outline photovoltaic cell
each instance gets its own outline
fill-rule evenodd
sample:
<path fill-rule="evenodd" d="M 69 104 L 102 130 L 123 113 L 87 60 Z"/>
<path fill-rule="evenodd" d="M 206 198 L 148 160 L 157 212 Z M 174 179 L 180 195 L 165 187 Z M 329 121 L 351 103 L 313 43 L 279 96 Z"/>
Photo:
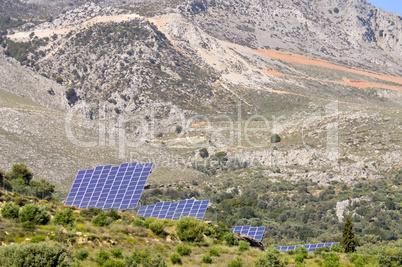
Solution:
<path fill-rule="evenodd" d="M 209 200 L 197 201 L 193 199 L 188 200 L 182 200 L 178 203 L 166 202 L 160 202 L 153 205 L 145 206 L 141 206 L 137 213 L 138 216 L 151 217 L 162 219 L 178 220 L 182 217 L 192 217 L 197 218 L 201 220 L 204 218 L 206 210 L 209 204 Z"/>
<path fill-rule="evenodd" d="M 334 245 L 341 244 L 338 242 L 332 242 L 328 243 L 312 244 L 289 246 L 276 247 L 274 248 L 280 251 L 280 252 L 284 252 L 294 250 L 298 247 L 303 246 L 310 252 L 313 252 L 315 249 L 325 247 L 331 248 Z"/>
<path fill-rule="evenodd" d="M 94 207 L 106 210 L 113 208 L 119 210 L 132 209 L 137 207 L 140 198 L 151 170 L 153 163 L 140 164 L 134 163 L 126 163 L 119 166 L 106 165 L 108 166 L 99 166 L 94 169 L 86 170 L 80 170 L 77 175 L 65 203 L 68 206 L 75 206 L 78 208 L 85 208 Z"/>
<path fill-rule="evenodd" d="M 260 241 L 262 240 L 263 235 L 265 231 L 265 227 L 260 227 L 242 226 L 236 226 L 236 227 L 229 230 L 233 231 L 231 232 L 238 233 L 251 237 Z"/>

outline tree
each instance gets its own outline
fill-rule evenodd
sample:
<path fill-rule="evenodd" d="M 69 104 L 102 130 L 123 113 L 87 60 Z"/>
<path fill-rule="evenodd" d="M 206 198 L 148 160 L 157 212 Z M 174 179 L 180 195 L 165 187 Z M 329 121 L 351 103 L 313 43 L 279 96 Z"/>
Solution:
<path fill-rule="evenodd" d="M 14 164 L 12 168 L 12 170 L 9 174 L 10 179 L 13 180 L 21 179 L 25 185 L 29 185 L 34 175 L 32 171 L 28 168 L 26 166 L 24 163 L 20 163 L 18 164 Z"/>
<path fill-rule="evenodd" d="M 177 134 L 180 134 L 182 132 L 183 128 L 182 126 L 178 125 L 177 124 L 176 129 Z"/>
<path fill-rule="evenodd" d="M 351 253 L 355 252 L 356 248 L 356 243 L 354 234 L 353 230 L 353 226 L 352 221 L 350 217 L 347 217 L 344 226 L 343 230 L 342 235 L 341 245 L 345 252 L 346 253 Z"/>
<path fill-rule="evenodd" d="M 281 142 L 281 139 L 279 135 L 277 134 L 273 134 L 271 137 L 271 143 L 273 143 L 273 144 Z"/>
<path fill-rule="evenodd" d="M 209 156 L 209 154 L 207 148 L 203 148 L 199 150 L 199 155 L 203 158 L 208 158 Z"/>
<path fill-rule="evenodd" d="M 62 84 L 64 80 L 62 79 L 64 78 L 58 77 L 57 76 L 56 81 L 57 83 Z"/>
<path fill-rule="evenodd" d="M 34 180 L 30 181 L 30 185 L 35 192 L 35 195 L 40 198 L 46 198 L 51 197 L 53 192 L 54 192 L 55 186 L 55 185 L 50 183 L 46 180 L 42 178 L 40 181 L 36 181 Z"/>

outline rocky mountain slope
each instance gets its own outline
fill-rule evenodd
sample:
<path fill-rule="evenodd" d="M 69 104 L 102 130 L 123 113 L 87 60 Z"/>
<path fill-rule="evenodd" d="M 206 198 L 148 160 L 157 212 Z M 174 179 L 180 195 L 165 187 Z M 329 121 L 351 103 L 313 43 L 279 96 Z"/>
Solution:
<path fill-rule="evenodd" d="M 191 179 L 195 177 L 212 178 L 192 168 L 192 162 L 199 159 L 198 149 L 205 147 L 212 153 L 227 151 L 230 161 L 240 157 L 240 161 L 259 162 L 254 167 L 264 167 L 266 179 L 311 179 L 326 184 L 334 179 L 352 183 L 362 178 L 373 179 L 400 167 L 402 76 L 401 16 L 377 9 L 363 0 L 282 1 L 224 1 L 212 0 L 151 2 L 147 1 L 71 1 L 71 6 L 63 1 L 31 0 L 27 1 L 0 1 L 0 10 L 14 19 L 30 17 L 31 21 L 17 27 L 9 27 L 2 39 L 0 74 L 2 124 L 1 128 L 2 150 L 0 168 L 7 169 L 16 161 L 24 161 L 38 174 L 60 184 L 72 180 L 77 169 L 104 163 L 130 161 L 134 157 L 160 162 L 175 162 L 155 173 L 155 180 Z M 80 138 L 99 141 L 101 145 L 85 148 L 70 140 L 66 126 L 71 114 Z M 279 133 L 284 141 L 274 146 L 269 141 L 271 133 Z M 246 133 L 247 124 L 251 123 L 261 132 Z M 121 151 L 129 142 L 138 142 L 137 146 Z M 176 132 L 176 126 L 182 126 L 183 132 Z M 118 134 L 123 132 L 127 135 L 119 139 Z M 119 119 L 128 123 L 119 126 Z M 16 12 L 30 8 L 31 12 Z"/>

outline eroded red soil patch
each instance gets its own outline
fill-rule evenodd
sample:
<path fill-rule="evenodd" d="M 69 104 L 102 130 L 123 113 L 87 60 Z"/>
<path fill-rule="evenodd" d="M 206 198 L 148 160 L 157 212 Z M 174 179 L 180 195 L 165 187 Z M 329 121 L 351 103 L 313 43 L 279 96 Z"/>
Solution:
<path fill-rule="evenodd" d="M 273 50 L 264 49 L 260 50 L 253 50 L 262 55 L 276 59 L 285 61 L 291 63 L 321 67 L 338 70 L 346 72 L 374 78 L 381 80 L 401 84 L 402 86 L 402 77 L 398 77 L 380 73 L 378 73 L 361 69 L 349 67 L 344 66 L 339 64 L 324 60 L 293 53 L 289 52 L 285 52 Z M 380 83 L 375 83 L 367 82 L 367 84 L 364 84 L 360 81 L 356 82 L 347 82 L 349 86 L 364 87 L 379 87 L 388 89 L 393 90 L 402 91 L 402 87 L 400 86 L 389 85 Z M 277 76 L 277 72 L 270 70 L 263 71 Z M 278 73 L 282 75 L 284 74 Z"/>

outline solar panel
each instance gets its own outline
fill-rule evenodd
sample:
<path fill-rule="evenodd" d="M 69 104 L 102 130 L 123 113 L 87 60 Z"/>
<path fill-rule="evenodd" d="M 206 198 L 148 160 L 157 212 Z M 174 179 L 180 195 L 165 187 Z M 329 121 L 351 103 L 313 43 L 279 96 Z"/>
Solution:
<path fill-rule="evenodd" d="M 77 175 L 64 205 L 71 206 L 75 206 L 79 208 L 87 208 L 91 207 L 100 208 L 106 210 L 113 208 L 119 210 L 123 210 L 136 208 L 151 170 L 153 163 L 140 164 L 134 163 L 126 163 L 119 166 L 106 165 L 108 166 L 99 166 L 94 169 L 86 170 L 80 170 Z"/>
<path fill-rule="evenodd" d="M 251 237 L 260 241 L 262 240 L 264 232 L 265 232 L 265 227 L 260 227 L 242 226 L 236 226 L 236 227 L 229 230 L 233 231 L 231 232 L 238 233 Z"/>
<path fill-rule="evenodd" d="M 188 200 L 182 200 L 178 203 L 166 202 L 161 202 L 154 204 L 156 205 L 143 206 L 138 210 L 137 215 L 147 217 L 152 217 L 160 219 L 178 220 L 182 217 L 192 217 L 197 218 L 201 220 L 204 218 L 206 210 L 209 204 L 209 200 L 197 201 L 193 199 Z"/>
<path fill-rule="evenodd" d="M 312 244 L 310 244 L 303 245 L 291 246 L 276 247 L 274 248 L 280 251 L 280 252 L 284 252 L 293 250 L 297 248 L 297 247 L 304 246 L 309 252 L 313 252 L 315 249 L 325 247 L 331 248 L 334 244 L 335 245 L 339 244 L 339 242 L 332 242 L 328 243 Z"/>

